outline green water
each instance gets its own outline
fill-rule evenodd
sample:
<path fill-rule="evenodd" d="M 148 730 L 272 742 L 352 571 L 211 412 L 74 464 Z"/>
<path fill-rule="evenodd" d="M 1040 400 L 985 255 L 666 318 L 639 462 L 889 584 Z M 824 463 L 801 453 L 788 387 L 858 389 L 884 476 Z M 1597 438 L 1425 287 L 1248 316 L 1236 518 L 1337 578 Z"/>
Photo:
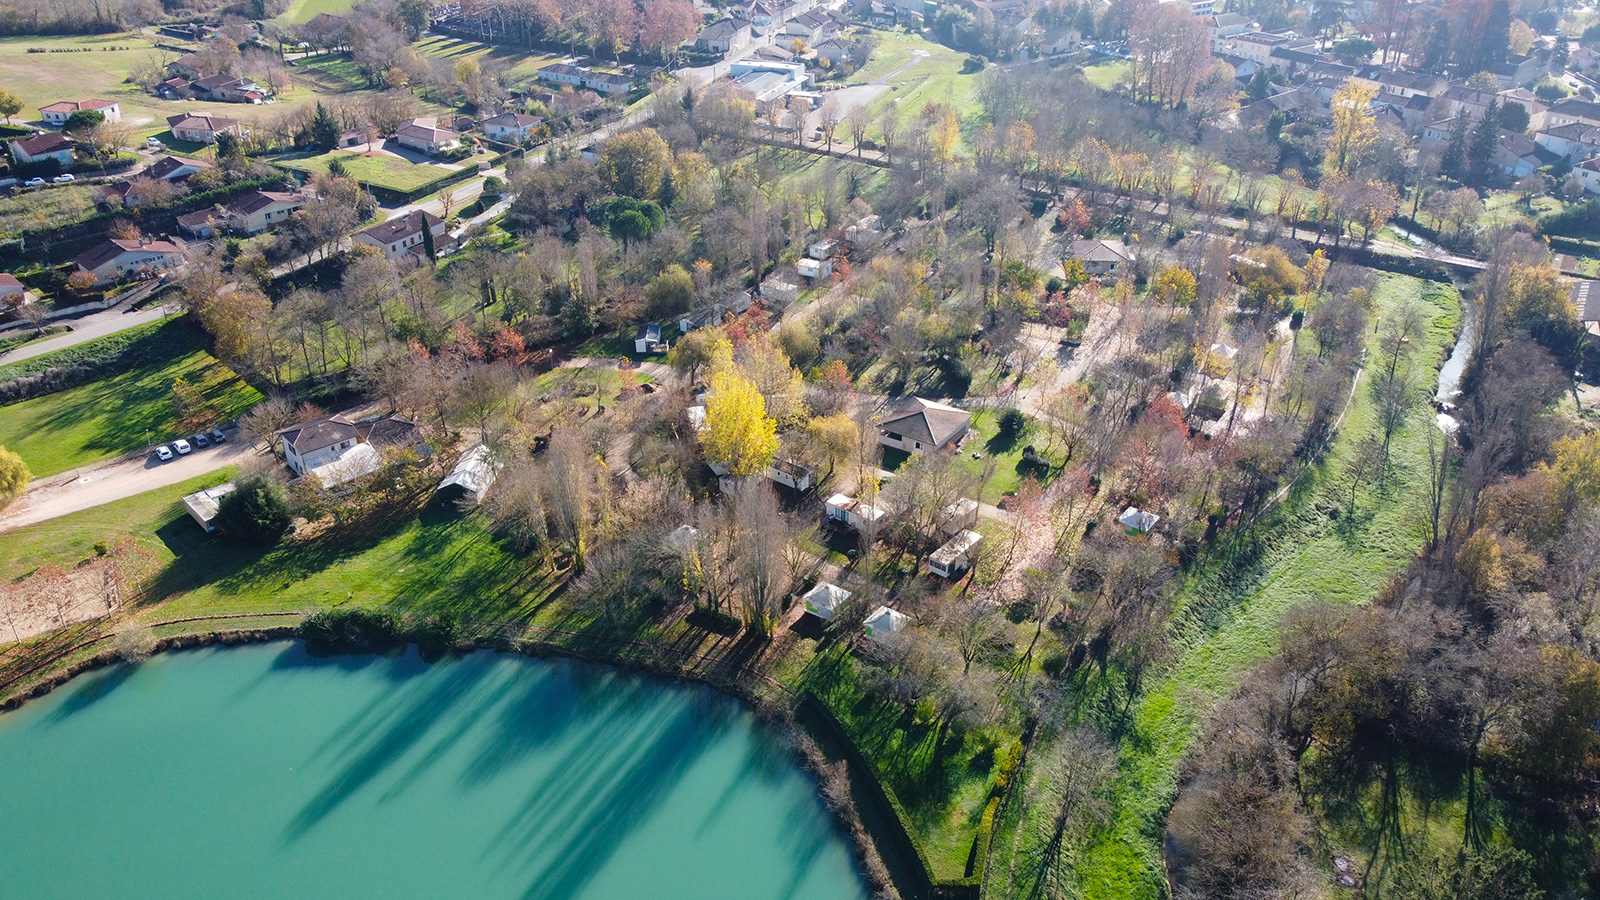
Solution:
<path fill-rule="evenodd" d="M 481 653 L 428 665 L 416 655 L 315 658 L 299 642 L 182 652 L 88 675 L 0 719 L 0 898 L 43 898 L 526 898 L 530 900 L 762 900 L 853 900 L 866 892 L 843 837 L 817 798 L 815 783 L 743 707 L 709 690 L 661 683 L 594 666 Z"/>

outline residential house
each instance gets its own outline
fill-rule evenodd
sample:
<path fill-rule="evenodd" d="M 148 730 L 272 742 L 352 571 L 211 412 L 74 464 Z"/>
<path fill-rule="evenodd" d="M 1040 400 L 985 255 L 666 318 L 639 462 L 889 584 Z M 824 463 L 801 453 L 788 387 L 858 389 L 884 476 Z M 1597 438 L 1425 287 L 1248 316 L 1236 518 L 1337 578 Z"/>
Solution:
<path fill-rule="evenodd" d="M 88 272 L 96 276 L 98 284 L 110 283 L 119 279 L 144 272 L 174 268 L 182 264 L 186 256 L 181 245 L 165 240 L 146 241 L 142 240 L 109 239 L 76 257 L 77 270 Z"/>
<path fill-rule="evenodd" d="M 380 456 L 370 443 L 364 443 L 356 423 L 344 415 L 337 414 L 324 417 L 280 431 L 277 436 L 286 464 L 298 476 L 317 476 L 325 487 L 332 487 L 376 471 L 381 464 Z"/>
<path fill-rule="evenodd" d="M 539 77 L 545 80 L 589 89 L 606 96 L 624 93 L 631 89 L 633 80 L 630 76 L 614 73 L 601 72 L 588 67 L 575 65 L 568 63 L 555 63 L 539 70 Z"/>
<path fill-rule="evenodd" d="M 1584 161 L 1574 167 L 1574 173 L 1579 179 L 1584 188 L 1586 193 L 1600 194 L 1600 155 Z"/>
<path fill-rule="evenodd" d="M 880 441 L 884 446 L 909 452 L 931 452 L 958 444 L 968 433 L 971 421 L 971 412 L 921 398 L 911 398 L 880 422 Z"/>
<path fill-rule="evenodd" d="M 802 596 L 801 600 L 805 611 L 825 621 L 830 620 L 850 599 L 852 592 L 829 582 L 820 582 Z"/>
<path fill-rule="evenodd" d="M 1550 105 L 1546 117 L 1545 127 L 1550 128 L 1577 122 L 1590 125 L 1600 126 L 1600 102 L 1586 100 L 1579 97 L 1567 97 Z"/>
<path fill-rule="evenodd" d="M 194 95 L 190 86 L 191 82 L 180 76 L 175 76 L 160 83 L 156 89 L 157 95 L 164 99 L 173 100 L 191 99 Z"/>
<path fill-rule="evenodd" d="M 939 533 L 952 536 L 963 530 L 976 528 L 979 514 L 979 501 L 969 498 L 961 498 L 946 506 L 941 512 L 936 524 Z"/>
<path fill-rule="evenodd" d="M 425 253 L 422 232 L 424 222 L 434 237 L 436 252 L 442 254 L 454 249 L 455 239 L 449 234 L 444 221 L 434 214 L 421 210 L 414 210 L 400 217 L 395 218 L 357 233 L 353 240 L 378 248 L 388 259 L 398 259 L 410 254 L 420 256 Z"/>
<path fill-rule="evenodd" d="M 830 65 L 836 67 L 842 64 L 849 56 L 854 43 L 841 37 L 832 37 L 818 43 L 812 48 L 818 60 L 827 60 Z"/>
<path fill-rule="evenodd" d="M 1239 34 L 1229 38 L 1223 48 L 1227 53 L 1251 60 L 1262 66 L 1273 67 L 1272 51 L 1277 48 L 1299 50 L 1315 50 L 1315 40 L 1299 38 L 1291 34 L 1277 34 L 1257 31 Z"/>
<path fill-rule="evenodd" d="M 450 129 L 438 127 L 437 119 L 433 117 L 419 117 L 408 120 L 400 125 L 396 132 L 396 138 L 402 146 L 421 152 L 433 155 L 453 150 L 460 146 L 460 134 Z"/>
<path fill-rule="evenodd" d="M 477 505 L 495 481 L 500 466 L 485 445 L 478 444 L 463 454 L 451 472 L 436 489 L 435 496 L 441 504 Z"/>
<path fill-rule="evenodd" d="M 514 111 L 507 111 L 484 120 L 483 125 L 485 134 L 491 139 L 511 143 L 520 143 L 544 122 L 542 117 Z"/>
<path fill-rule="evenodd" d="M 1271 67 L 1291 75 L 1297 75 L 1322 63 L 1325 59 L 1315 48 L 1301 49 L 1289 47 L 1275 47 L 1270 50 L 1268 62 Z"/>
<path fill-rule="evenodd" d="M 769 44 L 764 44 L 750 51 L 742 58 L 764 62 L 795 62 L 798 55 L 792 50 L 782 46 Z"/>
<path fill-rule="evenodd" d="M 1080 261 L 1086 273 L 1093 276 L 1119 276 L 1123 270 L 1133 262 L 1132 253 L 1124 242 L 1112 240 L 1075 240 L 1069 245 L 1067 257 Z"/>
<path fill-rule="evenodd" d="M 703 28 L 695 40 L 695 49 L 705 52 L 727 54 L 739 52 L 749 45 L 752 39 L 751 22 L 741 18 L 724 18 Z"/>
<path fill-rule="evenodd" d="M 1541 48 L 1536 48 L 1527 54 L 1513 55 L 1505 62 L 1491 66 L 1489 70 L 1503 88 L 1507 89 L 1532 85 L 1550 72 L 1550 52 Z"/>
<path fill-rule="evenodd" d="M 1375 86 L 1382 92 L 1409 98 L 1413 96 L 1422 95 L 1431 97 L 1445 94 L 1451 88 L 1447 81 L 1432 75 L 1393 68 L 1371 67 L 1359 70 L 1355 77 Z"/>
<path fill-rule="evenodd" d="M 1576 122 L 1536 132 L 1533 139 L 1538 145 L 1555 154 L 1576 162 L 1593 157 L 1600 153 L 1600 127 Z"/>
<path fill-rule="evenodd" d="M 62 127 L 73 113 L 80 111 L 93 111 L 101 113 L 107 122 L 115 123 L 121 121 L 120 105 L 115 101 L 100 99 L 91 99 L 80 101 L 59 101 L 40 108 L 43 120 L 49 126 Z"/>
<path fill-rule="evenodd" d="M 215 519 L 219 511 L 221 499 L 235 490 L 237 485 L 233 482 L 227 482 L 220 485 L 190 494 L 183 497 L 184 506 L 191 517 L 208 533 L 215 532 Z"/>
<path fill-rule="evenodd" d="M 217 116 L 205 112 L 177 114 L 167 119 L 171 131 L 177 139 L 196 143 L 215 144 L 219 133 L 241 134 L 240 122 L 235 119 Z"/>
<path fill-rule="evenodd" d="M 223 229 L 244 234 L 256 234 L 288 219 L 292 212 L 302 207 L 310 199 L 303 193 L 296 193 L 254 190 L 236 198 L 220 209 L 204 210 L 178 217 L 179 228 L 196 237 L 207 238 Z"/>
<path fill-rule="evenodd" d="M 972 552 L 982 540 L 982 535 L 974 530 L 963 529 L 930 554 L 927 563 L 929 573 L 938 577 L 951 578 L 959 575 L 970 568 Z"/>
<path fill-rule="evenodd" d="M 177 58 L 170 62 L 166 66 L 167 71 L 175 75 L 191 80 L 205 76 L 198 53 L 188 53 Z"/>
<path fill-rule="evenodd" d="M 72 165 L 74 159 L 72 142 L 59 133 L 53 132 L 46 132 L 10 141 L 10 152 L 17 165 L 30 165 L 54 161 L 64 170 Z"/>
<path fill-rule="evenodd" d="M 210 76 L 191 82 L 188 88 L 197 99 L 213 102 L 260 103 L 269 92 L 251 79 L 237 77 L 223 73 Z"/>
<path fill-rule="evenodd" d="M 22 302 L 26 292 L 24 285 L 13 274 L 0 272 L 0 306 L 11 306 Z"/>
<path fill-rule="evenodd" d="M 1542 167 L 1559 161 L 1561 157 L 1536 143 L 1525 135 L 1501 129 L 1498 136 L 1498 144 L 1490 160 L 1499 171 L 1514 178 L 1522 178 Z"/>
<path fill-rule="evenodd" d="M 140 174 L 157 180 L 180 181 L 200 171 L 214 169 L 212 162 L 203 160 L 177 157 L 168 155 L 160 158 Z"/>
<path fill-rule="evenodd" d="M 1241 14 L 1229 12 L 1211 16 L 1206 21 L 1211 37 L 1211 48 L 1214 54 L 1224 50 L 1229 39 L 1247 33 L 1259 31 L 1259 25 Z"/>
<path fill-rule="evenodd" d="M 1600 321 L 1600 287 L 1596 287 L 1597 282 L 1585 279 L 1574 281 L 1571 286 L 1569 296 L 1575 316 L 1585 327 Z"/>
<path fill-rule="evenodd" d="M 769 480 L 801 493 L 807 492 L 815 485 L 816 475 L 815 468 L 791 459 L 775 458 L 763 473 Z"/>
<path fill-rule="evenodd" d="M 1046 32 L 1040 41 L 1040 51 L 1048 55 L 1068 54 L 1077 52 L 1081 48 L 1083 41 L 1082 33 L 1078 28 L 1069 27 L 1058 27 Z"/>

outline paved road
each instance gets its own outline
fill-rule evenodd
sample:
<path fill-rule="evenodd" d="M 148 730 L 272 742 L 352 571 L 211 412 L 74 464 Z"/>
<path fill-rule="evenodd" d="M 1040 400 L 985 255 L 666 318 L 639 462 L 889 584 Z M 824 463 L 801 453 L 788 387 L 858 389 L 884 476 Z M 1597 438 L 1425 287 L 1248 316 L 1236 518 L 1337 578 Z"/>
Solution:
<path fill-rule="evenodd" d="M 156 305 L 140 310 L 133 311 L 115 308 L 92 314 L 72 322 L 71 332 L 27 345 L 5 353 L 0 353 L 0 364 L 9 364 L 29 359 L 162 319 L 176 311 L 163 305 Z"/>
<path fill-rule="evenodd" d="M 6 531 L 48 520 L 182 482 L 241 462 L 257 454 L 258 450 L 239 438 L 237 430 L 228 431 L 229 443 L 198 449 L 188 455 L 166 463 L 156 462 L 142 452 L 105 463 L 35 480 L 26 494 L 0 514 L 0 531 Z"/>

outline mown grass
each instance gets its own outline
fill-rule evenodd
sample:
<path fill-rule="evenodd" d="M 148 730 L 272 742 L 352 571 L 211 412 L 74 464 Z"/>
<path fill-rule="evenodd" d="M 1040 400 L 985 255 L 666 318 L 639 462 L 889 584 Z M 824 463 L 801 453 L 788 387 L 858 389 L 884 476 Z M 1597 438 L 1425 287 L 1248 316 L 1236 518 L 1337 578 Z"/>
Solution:
<path fill-rule="evenodd" d="M 1083 74 L 1088 81 L 1103 90 L 1111 91 L 1124 82 L 1129 76 L 1130 65 L 1127 61 L 1119 60 L 1109 60 L 1084 67 Z"/>
<path fill-rule="evenodd" d="M 307 22 L 319 14 L 326 13 L 334 15 L 347 14 L 357 0 L 292 0 L 287 10 L 273 21 L 282 24 L 299 24 Z"/>
<path fill-rule="evenodd" d="M 892 106 L 897 108 L 903 122 L 921 115 L 927 104 L 951 106 L 961 121 L 964 135 L 976 127 L 979 110 L 977 90 L 980 76 L 974 73 L 962 74 L 961 68 L 968 55 L 917 36 L 896 32 L 887 34 L 878 33 L 879 44 L 872 57 L 850 80 L 850 84 L 865 84 L 884 78 L 909 62 L 914 65 L 888 79 L 891 88 L 864 106 L 864 115 L 873 122 Z"/>
<path fill-rule="evenodd" d="M 409 192 L 451 176 L 456 170 L 433 165 L 417 164 L 383 152 L 374 152 L 370 155 L 361 150 L 345 150 L 341 149 L 314 156 L 284 157 L 275 162 L 282 167 L 310 173 L 326 173 L 332 161 L 338 160 L 350 176 L 363 183 L 400 192 Z"/>
<path fill-rule="evenodd" d="M 173 383 L 180 377 L 197 388 L 209 403 L 213 421 L 222 422 L 240 415 L 261 399 L 261 395 L 206 350 L 206 341 L 197 327 L 182 319 L 168 321 L 134 343 L 130 353 L 145 347 L 152 351 L 126 371 L 83 385 L 0 408 L 0 443 L 20 455 L 37 478 L 126 453 L 169 438 L 176 425 L 171 399 Z"/>
<path fill-rule="evenodd" d="M 1432 410 L 1421 405 L 1395 440 L 1386 488 L 1359 490 L 1354 516 L 1350 513 L 1345 472 L 1353 443 L 1373 430 L 1373 405 L 1363 377 L 1336 442 L 1322 461 L 1311 469 L 1280 506 L 1253 527 L 1242 530 L 1184 585 L 1176 612 L 1176 664 L 1133 706 L 1133 720 L 1121 743 L 1119 773 L 1113 790 L 1114 820 L 1086 852 L 1080 871 L 1087 898 L 1161 898 L 1165 893 L 1160 847 L 1165 816 L 1176 790 L 1178 765 L 1210 705 L 1234 689 L 1250 665 L 1273 652 L 1279 621 L 1293 605 L 1314 599 L 1353 604 L 1366 603 L 1401 572 L 1423 542 L 1427 430 L 1435 427 Z M 1379 312 L 1389 312 L 1409 298 L 1420 303 L 1429 324 L 1425 337 L 1417 342 L 1412 364 L 1431 372 L 1451 342 L 1459 311 L 1454 290 L 1399 276 L 1385 276 L 1378 294 Z"/>

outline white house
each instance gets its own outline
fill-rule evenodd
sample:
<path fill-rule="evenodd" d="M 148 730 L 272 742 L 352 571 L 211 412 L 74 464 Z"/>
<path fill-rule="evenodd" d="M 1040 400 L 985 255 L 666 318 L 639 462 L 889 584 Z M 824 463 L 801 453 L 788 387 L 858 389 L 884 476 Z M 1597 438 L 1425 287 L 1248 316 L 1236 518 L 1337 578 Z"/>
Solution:
<path fill-rule="evenodd" d="M 886 514 L 883 509 L 863 502 L 842 493 L 836 493 L 825 502 L 825 518 L 856 530 L 880 520 Z"/>
<path fill-rule="evenodd" d="M 884 446 L 909 452 L 926 452 L 935 451 L 959 442 L 970 428 L 971 412 L 920 398 L 911 398 L 880 424 L 880 441 Z"/>
<path fill-rule="evenodd" d="M 232 481 L 221 485 L 187 495 L 182 500 L 190 516 L 208 533 L 215 531 L 215 518 L 218 512 L 221 498 L 233 492 L 237 487 Z"/>
<path fill-rule="evenodd" d="M 410 254 L 425 255 L 422 229 L 425 223 L 434 236 L 436 252 L 442 254 L 454 249 L 455 239 L 449 234 L 444 221 L 437 216 L 422 210 L 414 210 L 402 216 L 395 218 L 357 233 L 353 240 L 378 248 L 388 259 L 398 259 Z"/>
<path fill-rule="evenodd" d="M 396 139 L 402 146 L 432 155 L 450 151 L 460 146 L 460 134 L 452 130 L 438 127 L 436 117 L 417 117 L 402 123 L 396 131 Z"/>
<path fill-rule="evenodd" d="M 59 127 L 63 126 L 73 113 L 80 111 L 93 111 L 101 113 L 106 121 L 112 123 L 120 122 L 121 116 L 119 104 L 115 101 L 100 99 L 91 99 L 80 101 L 59 101 L 40 108 L 43 121 L 48 125 Z"/>
<path fill-rule="evenodd" d="M 286 463 L 295 474 L 305 476 L 318 467 L 335 461 L 360 444 L 360 436 L 355 422 L 343 415 L 335 414 L 283 430 L 278 435 L 280 445 L 284 453 Z"/>
<path fill-rule="evenodd" d="M 727 54 L 739 51 L 748 46 L 752 38 L 750 22 L 741 18 L 725 18 L 705 27 L 696 38 L 695 47 L 699 51 Z"/>
<path fill-rule="evenodd" d="M 775 458 L 772 464 L 768 466 L 764 473 L 769 480 L 801 493 L 811 490 L 815 482 L 816 472 L 814 468 L 794 460 Z"/>
<path fill-rule="evenodd" d="M 492 139 L 512 143 L 519 143 L 544 122 L 541 117 L 529 114 L 511 111 L 507 111 L 484 120 L 483 125 L 485 134 Z"/>
<path fill-rule="evenodd" d="M 441 502 L 477 505 L 494 482 L 500 467 L 486 446 L 479 443 L 464 453 L 451 472 L 441 483 L 434 494 Z"/>
<path fill-rule="evenodd" d="M 635 340 L 636 353 L 643 355 L 658 352 L 663 343 L 660 324 L 650 323 L 639 327 Z"/>
<path fill-rule="evenodd" d="M 1108 275 L 1113 276 L 1120 275 L 1122 270 L 1133 262 L 1133 257 L 1126 244 L 1121 241 L 1107 240 L 1074 240 L 1068 248 L 1068 257 L 1081 262 L 1087 274 L 1097 276 Z"/>
<path fill-rule="evenodd" d="M 864 623 L 868 636 L 881 642 L 889 639 L 893 634 L 902 630 L 910 623 L 911 619 L 908 615 L 901 613 L 886 606 L 880 606 L 868 616 Z"/>
<path fill-rule="evenodd" d="M 982 541 L 982 535 L 975 531 L 963 529 L 950 538 L 950 539 L 928 556 L 928 569 L 931 574 L 946 578 L 955 577 L 970 568 L 970 552 Z"/>
<path fill-rule="evenodd" d="M 30 165 L 54 160 L 63 170 L 71 166 L 74 160 L 72 142 L 56 132 L 46 132 L 10 141 L 10 153 L 18 165 Z"/>
<path fill-rule="evenodd" d="M 802 277 L 814 282 L 830 277 L 833 271 L 832 262 L 826 259 L 816 259 L 808 257 L 796 261 L 796 271 Z"/>
<path fill-rule="evenodd" d="M 109 239 L 77 257 L 75 262 L 79 270 L 88 272 L 96 276 L 99 285 L 142 272 L 175 268 L 183 263 L 185 256 L 182 247 L 172 242 L 163 240 L 150 241 L 138 240 Z"/>
<path fill-rule="evenodd" d="M 816 586 L 804 594 L 801 599 L 807 612 L 823 620 L 831 620 L 839 609 L 843 607 L 852 595 L 850 591 L 828 582 L 819 582 Z"/>
<path fill-rule="evenodd" d="M 1583 161 L 1574 167 L 1574 174 L 1578 177 L 1586 192 L 1600 194 L 1600 156 Z"/>

